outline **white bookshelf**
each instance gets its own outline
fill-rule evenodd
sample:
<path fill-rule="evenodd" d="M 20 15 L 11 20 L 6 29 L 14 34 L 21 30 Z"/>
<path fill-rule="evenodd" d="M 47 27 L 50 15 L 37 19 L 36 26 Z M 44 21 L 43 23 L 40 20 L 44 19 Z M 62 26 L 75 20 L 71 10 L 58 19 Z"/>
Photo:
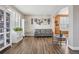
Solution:
<path fill-rule="evenodd" d="M 9 46 L 11 46 L 10 33 L 10 13 L 4 10 L 0 9 L 0 51 L 4 49 Z"/>

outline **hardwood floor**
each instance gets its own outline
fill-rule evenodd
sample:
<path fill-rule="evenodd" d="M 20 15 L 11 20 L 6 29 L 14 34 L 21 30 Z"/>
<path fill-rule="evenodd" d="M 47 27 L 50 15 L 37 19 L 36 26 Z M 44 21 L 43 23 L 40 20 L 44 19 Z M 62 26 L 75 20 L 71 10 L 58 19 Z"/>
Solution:
<path fill-rule="evenodd" d="M 21 42 L 17 44 L 13 44 L 13 46 L 3 53 L 6 54 L 64 54 L 65 52 L 65 48 L 64 50 L 61 46 L 57 45 L 52 45 L 52 40 L 54 40 L 50 37 L 37 37 L 39 38 L 31 37 L 25 37 Z"/>

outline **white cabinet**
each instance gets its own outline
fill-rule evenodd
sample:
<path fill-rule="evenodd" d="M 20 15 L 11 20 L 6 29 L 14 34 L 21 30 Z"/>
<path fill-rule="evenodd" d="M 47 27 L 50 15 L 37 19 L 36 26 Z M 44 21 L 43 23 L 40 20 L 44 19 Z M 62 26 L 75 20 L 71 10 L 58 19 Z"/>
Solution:
<path fill-rule="evenodd" d="M 16 43 L 20 42 L 23 38 L 23 34 L 21 30 L 20 32 L 14 32 L 12 33 L 16 35 L 13 35 L 14 39 L 13 38 L 12 43 Z"/>
<path fill-rule="evenodd" d="M 9 46 L 11 46 L 10 33 L 10 13 L 4 10 L 0 9 L 0 51 L 4 49 Z"/>

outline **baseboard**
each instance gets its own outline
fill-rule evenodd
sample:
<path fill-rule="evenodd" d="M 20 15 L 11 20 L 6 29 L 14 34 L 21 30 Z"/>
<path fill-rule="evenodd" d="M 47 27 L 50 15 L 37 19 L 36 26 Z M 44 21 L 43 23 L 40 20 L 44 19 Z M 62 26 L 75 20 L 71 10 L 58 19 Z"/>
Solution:
<path fill-rule="evenodd" d="M 33 36 L 24 36 L 24 38 L 27 37 L 35 37 Z"/>
<path fill-rule="evenodd" d="M 67 46 L 72 50 L 79 50 L 79 47 L 74 47 L 70 45 Z"/>
<path fill-rule="evenodd" d="M 20 38 L 19 38 L 13 41 L 12 43 L 17 43 L 21 41 L 22 39 L 23 41 L 23 37 L 22 37 Z"/>

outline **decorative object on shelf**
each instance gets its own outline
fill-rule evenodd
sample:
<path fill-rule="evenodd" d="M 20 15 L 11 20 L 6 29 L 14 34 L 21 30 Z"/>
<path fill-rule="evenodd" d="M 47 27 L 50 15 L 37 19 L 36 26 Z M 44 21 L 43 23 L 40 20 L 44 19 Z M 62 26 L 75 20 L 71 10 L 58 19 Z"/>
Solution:
<path fill-rule="evenodd" d="M 3 28 L 0 28 L 0 33 L 3 33 L 4 32 Z"/>
<path fill-rule="evenodd" d="M 56 26 L 59 26 L 59 24 L 56 24 Z"/>
<path fill-rule="evenodd" d="M 55 21 L 55 23 L 58 23 L 58 21 Z"/>
<path fill-rule="evenodd" d="M 55 21 L 55 25 L 58 26 L 59 26 L 59 25 L 58 21 Z"/>
<path fill-rule="evenodd" d="M 0 28 L 4 28 L 4 22 L 1 22 L 0 24 Z"/>
<path fill-rule="evenodd" d="M 0 40 L 3 40 L 4 39 L 4 35 L 2 33 L 0 36 Z"/>

